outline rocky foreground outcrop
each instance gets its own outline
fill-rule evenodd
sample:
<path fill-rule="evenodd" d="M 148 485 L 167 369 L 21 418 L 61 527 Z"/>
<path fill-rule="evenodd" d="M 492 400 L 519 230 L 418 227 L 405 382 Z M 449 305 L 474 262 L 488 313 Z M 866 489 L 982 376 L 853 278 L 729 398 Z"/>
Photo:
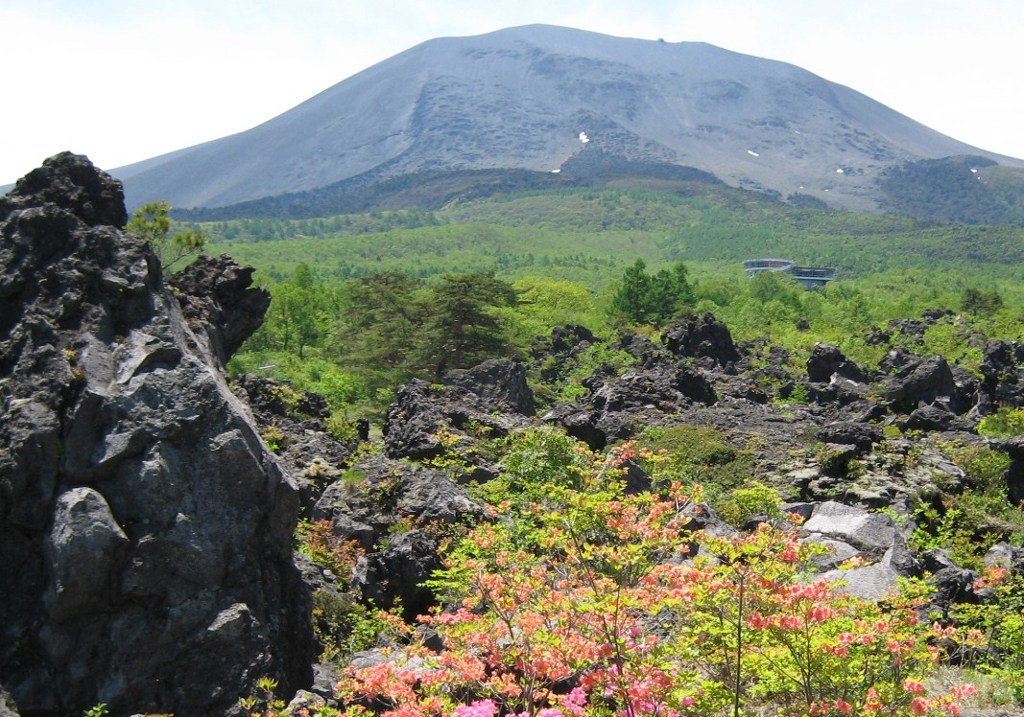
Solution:
<path fill-rule="evenodd" d="M 291 560 L 291 541 L 299 507 L 297 490 L 264 446 L 244 404 L 227 389 L 221 365 L 259 320 L 242 324 L 229 317 L 264 310 L 267 296 L 249 287 L 249 274 L 226 259 L 201 263 L 177 282 L 179 297 L 163 284 L 157 258 L 142 240 L 124 231 L 126 216 L 120 183 L 96 169 L 83 157 L 62 153 L 25 177 L 0 202 L 0 561 L 4 575 L 0 598 L 0 681 L 25 715 L 75 715 L 102 702 L 115 714 L 162 712 L 179 716 L 231 714 L 259 677 L 275 677 L 286 691 L 309 685 L 314 657 L 308 594 Z"/>

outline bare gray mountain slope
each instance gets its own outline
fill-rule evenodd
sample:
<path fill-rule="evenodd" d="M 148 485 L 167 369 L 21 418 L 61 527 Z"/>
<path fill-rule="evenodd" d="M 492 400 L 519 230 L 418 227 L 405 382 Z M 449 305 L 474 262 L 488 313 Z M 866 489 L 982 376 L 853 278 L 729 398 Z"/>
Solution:
<path fill-rule="evenodd" d="M 735 186 L 817 196 L 835 207 L 876 210 L 879 193 L 874 180 L 883 169 L 905 161 L 969 154 L 986 156 L 1007 165 L 1024 166 L 1024 162 L 985 152 L 938 133 L 846 87 L 834 84 L 792 65 L 739 54 L 705 44 L 625 39 L 552 26 L 532 25 L 474 37 L 431 40 L 376 65 L 332 87 L 295 108 L 251 130 L 115 170 L 125 184 L 129 207 L 160 197 L 179 207 L 214 207 L 322 187 L 360 174 L 377 181 L 426 169 L 519 168 L 552 171 L 584 147 L 584 136 L 592 146 L 630 159 L 666 162 L 705 169 Z"/>

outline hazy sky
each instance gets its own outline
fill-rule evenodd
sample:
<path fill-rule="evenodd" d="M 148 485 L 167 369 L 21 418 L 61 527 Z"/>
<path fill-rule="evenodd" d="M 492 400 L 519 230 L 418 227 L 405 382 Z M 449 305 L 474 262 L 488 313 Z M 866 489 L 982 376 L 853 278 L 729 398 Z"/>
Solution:
<path fill-rule="evenodd" d="M 738 52 L 792 63 L 830 80 L 847 85 L 941 132 L 984 149 L 1024 158 L 1024 3 L 1019 0 L 574 0 L 498 0 L 428 0 L 0 0 L 0 51 L 4 60 L 0 92 L 0 184 L 9 183 L 65 148 L 86 155 L 106 170 L 247 129 L 279 114 L 365 68 L 431 38 L 481 34 L 506 27 L 536 23 L 556 24 L 620 36 L 673 41 L 704 41 Z"/>

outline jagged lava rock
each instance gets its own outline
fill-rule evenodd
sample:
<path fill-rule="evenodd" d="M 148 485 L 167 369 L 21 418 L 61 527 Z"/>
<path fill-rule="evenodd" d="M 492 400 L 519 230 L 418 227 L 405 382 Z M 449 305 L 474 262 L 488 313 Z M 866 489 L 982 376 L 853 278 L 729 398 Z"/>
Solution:
<path fill-rule="evenodd" d="M 992 341 L 986 346 L 980 370 L 984 378 L 983 388 L 990 400 L 1003 406 L 1016 407 L 1024 406 L 1024 344 L 1014 341 Z"/>
<path fill-rule="evenodd" d="M 561 325 L 555 327 L 549 337 L 539 338 L 530 349 L 530 359 L 538 367 L 541 380 L 546 383 L 554 383 L 569 374 L 578 363 L 581 355 L 599 341 L 587 328 L 577 325 Z"/>
<path fill-rule="evenodd" d="M 235 353 L 245 340 L 261 326 L 271 298 L 268 290 L 251 288 L 253 267 L 240 267 L 227 254 L 217 257 L 200 256 L 184 270 L 168 278 L 168 284 L 174 289 L 185 316 L 193 327 L 204 327 L 209 334 L 210 344 L 222 365 Z"/>
<path fill-rule="evenodd" d="M 291 560 L 291 540 L 298 509 L 297 493 L 261 442 L 244 406 L 227 388 L 220 364 L 242 337 L 215 324 L 230 311 L 219 302 L 232 295 L 251 306 L 243 280 L 228 288 L 221 280 L 245 273 L 223 261 L 202 309 L 187 322 L 175 297 L 162 285 L 158 260 L 141 239 L 122 230 L 126 219 L 120 184 L 79 156 L 66 153 L 49 159 L 0 200 L 0 533 L 0 562 L 7 576 L 0 597 L 0 680 L 26 715 L 72 715 L 104 702 L 113 713 L 171 712 L 181 717 L 232 714 L 260 676 L 275 677 L 286 691 L 309 685 L 313 658 L 308 595 Z M 201 280 L 188 289 L 197 300 L 203 293 Z"/>
<path fill-rule="evenodd" d="M 484 516 L 484 508 L 470 499 L 465 489 L 440 472 L 382 456 L 373 456 L 354 465 L 346 478 L 330 485 L 315 506 L 312 518 L 331 520 L 333 534 L 341 539 L 357 541 L 367 552 L 357 567 L 355 583 L 364 597 L 387 609 L 400 600 L 406 617 L 411 620 L 424 613 L 436 603 L 433 593 L 422 584 L 442 565 L 437 527 L 462 522 L 476 522 Z"/>
<path fill-rule="evenodd" d="M 859 383 L 865 383 L 868 379 L 867 373 L 860 367 L 853 362 L 848 360 L 838 347 L 831 344 L 818 342 L 813 348 L 806 365 L 809 381 L 827 384 L 835 376 Z"/>
<path fill-rule="evenodd" d="M 660 365 L 648 370 L 629 370 L 621 376 L 602 381 L 596 374 L 583 383 L 592 388 L 592 392 L 577 403 L 556 405 L 542 417 L 543 421 L 561 426 L 572 436 L 586 443 L 592 450 L 602 450 L 611 440 L 628 438 L 638 433 L 644 426 L 660 424 L 666 415 L 677 413 L 696 405 L 713 405 L 718 399 L 713 387 L 703 373 L 681 363 L 676 365 Z"/>
<path fill-rule="evenodd" d="M 448 432 L 462 432 L 471 426 L 493 437 L 505 436 L 514 429 L 527 427 L 531 421 L 517 413 L 501 413 L 501 406 L 497 401 L 484 398 L 461 386 L 434 386 L 420 379 L 414 379 L 397 390 L 394 402 L 389 407 L 383 428 L 386 452 L 389 457 L 421 459 L 439 456 L 448 448 L 459 448 L 455 446 L 445 447 L 441 434 Z"/>
<path fill-rule="evenodd" d="M 499 407 L 527 416 L 533 416 L 536 410 L 533 393 L 527 382 L 526 370 L 523 364 L 508 358 L 488 360 L 472 368 L 450 370 L 443 376 L 443 383 L 465 388 L 486 401 L 496 403 Z"/>
<path fill-rule="evenodd" d="M 740 360 L 740 355 L 725 324 L 719 321 L 711 313 L 700 317 L 694 316 L 665 330 L 661 337 L 662 342 L 669 351 L 678 356 L 695 358 L 702 361 L 709 368 L 713 368 L 715 364 L 727 370 L 735 370 L 731 365 Z"/>
<path fill-rule="evenodd" d="M 279 464 L 299 488 L 302 518 L 308 519 L 314 505 L 328 485 L 340 476 L 358 443 L 355 437 L 344 444 L 330 433 L 323 421 L 331 415 L 326 399 L 317 393 L 300 393 L 287 384 L 251 374 L 244 374 L 236 378 L 232 385 L 234 392 L 245 400 L 251 409 L 258 428 L 262 431 L 272 428 L 281 434 L 276 453 Z"/>
<path fill-rule="evenodd" d="M 938 354 L 915 359 L 900 368 L 895 375 L 885 380 L 883 397 L 896 409 L 909 413 L 921 405 L 930 404 L 937 401 L 945 404 L 953 412 L 960 412 L 957 403 L 958 390 L 951 370 L 945 358 Z"/>

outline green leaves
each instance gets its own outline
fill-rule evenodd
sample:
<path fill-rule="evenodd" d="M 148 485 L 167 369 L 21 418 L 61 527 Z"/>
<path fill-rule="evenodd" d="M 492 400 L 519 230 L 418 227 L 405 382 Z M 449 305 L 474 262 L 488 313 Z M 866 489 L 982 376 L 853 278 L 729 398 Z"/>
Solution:
<path fill-rule="evenodd" d="M 491 311 L 494 307 L 515 306 L 517 298 L 511 285 L 496 278 L 492 272 L 444 276 L 439 284 L 432 289 L 428 300 L 429 314 L 422 328 L 423 336 L 422 355 L 425 363 L 439 377 L 450 369 L 468 367 L 501 354 L 508 348 L 500 323 Z"/>
<path fill-rule="evenodd" d="M 638 258 L 634 265 L 626 269 L 616 292 L 613 297 L 610 308 L 613 314 L 618 314 L 635 324 L 651 323 L 657 325 L 661 325 L 676 314 L 683 307 L 693 302 L 693 291 L 688 280 L 688 271 L 683 263 L 677 263 L 670 269 L 663 269 L 653 275 L 646 273 L 646 263 Z"/>
<path fill-rule="evenodd" d="M 198 230 L 190 228 L 171 234 L 170 204 L 164 200 L 145 204 L 134 212 L 127 226 L 127 230 L 147 240 L 159 259 L 165 276 L 171 273 L 169 268 L 188 257 L 202 253 L 206 242 L 206 236 Z"/>
<path fill-rule="evenodd" d="M 400 272 L 382 272 L 368 275 L 349 283 L 347 287 L 347 306 L 341 318 L 337 335 L 338 350 L 344 362 L 362 366 L 375 385 L 392 385 L 426 368 L 438 377 L 450 369 L 472 366 L 483 360 L 503 354 L 508 348 L 503 329 L 493 310 L 497 307 L 515 306 L 516 297 L 511 285 L 495 278 L 492 273 L 474 273 L 444 276 L 438 285 L 427 288 L 420 281 Z"/>

